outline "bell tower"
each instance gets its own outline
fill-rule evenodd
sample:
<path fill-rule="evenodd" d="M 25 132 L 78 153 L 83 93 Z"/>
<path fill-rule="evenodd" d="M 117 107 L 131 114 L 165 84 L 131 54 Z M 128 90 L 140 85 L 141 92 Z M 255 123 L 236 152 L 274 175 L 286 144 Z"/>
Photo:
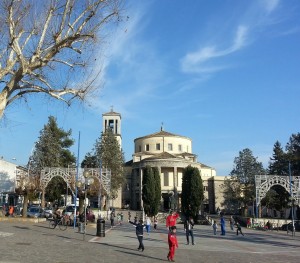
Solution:
<path fill-rule="evenodd" d="M 122 148 L 122 144 L 121 127 L 121 114 L 118 113 L 113 111 L 113 107 L 111 105 L 111 111 L 107 113 L 102 114 L 102 118 L 103 124 L 102 122 L 103 132 L 104 132 L 109 129 L 111 130 L 116 137 L 118 142 L 119 142 L 120 148 Z"/>

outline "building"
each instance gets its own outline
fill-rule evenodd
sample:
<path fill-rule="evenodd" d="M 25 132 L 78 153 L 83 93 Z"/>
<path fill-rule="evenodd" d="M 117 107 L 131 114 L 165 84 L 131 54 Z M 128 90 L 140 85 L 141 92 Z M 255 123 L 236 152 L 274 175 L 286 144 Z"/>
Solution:
<path fill-rule="evenodd" d="M 102 114 L 102 132 L 104 132 L 108 129 L 110 129 L 113 133 L 117 139 L 121 148 L 122 148 L 122 144 L 121 127 L 121 115 L 118 113 L 113 111 L 113 107 L 111 110 L 112 111 Z"/>
<path fill-rule="evenodd" d="M 134 139 L 134 152 L 132 160 L 125 164 L 126 178 L 127 182 L 123 189 L 123 205 L 129 205 L 133 209 L 142 209 L 142 183 L 143 169 L 148 165 L 152 167 L 158 167 L 161 175 L 161 187 L 162 191 L 161 198 L 161 210 L 167 210 L 171 207 L 170 198 L 176 198 L 176 203 L 180 208 L 180 203 L 182 187 L 182 182 L 183 170 L 190 165 L 199 169 L 203 181 L 204 191 L 204 201 L 202 209 L 206 212 L 214 213 L 217 207 L 221 208 L 222 198 L 222 192 L 220 187 L 225 177 L 217 176 L 214 168 L 201 163 L 197 161 L 197 155 L 192 152 L 192 141 L 190 138 L 165 131 L 162 129 L 158 132 Z"/>
<path fill-rule="evenodd" d="M 121 114 L 118 113 L 113 111 L 113 108 L 111 108 L 111 111 L 106 113 L 102 114 L 102 132 L 104 133 L 109 129 L 112 131 L 118 142 L 120 147 L 120 149 L 122 149 L 122 145 L 121 126 Z M 114 196 L 110 201 L 110 206 L 117 207 L 121 208 L 122 204 L 122 189 L 120 188 L 117 193 L 117 196 Z"/>
<path fill-rule="evenodd" d="M 21 178 L 24 173 L 27 173 L 26 168 L 19 166 L 14 163 L 7 161 L 2 157 L 1 156 L 0 163 L 0 206 L 4 203 L 15 206 L 16 205 L 20 202 L 19 197 L 15 192 L 15 189 L 19 187 L 20 185 Z"/>

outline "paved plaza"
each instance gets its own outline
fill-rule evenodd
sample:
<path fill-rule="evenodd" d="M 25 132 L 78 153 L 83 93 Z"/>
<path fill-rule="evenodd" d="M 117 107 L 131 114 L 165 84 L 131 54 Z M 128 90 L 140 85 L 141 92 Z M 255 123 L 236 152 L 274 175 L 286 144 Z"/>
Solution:
<path fill-rule="evenodd" d="M 144 238 L 145 252 L 137 251 L 138 244 L 135 234 L 135 227 L 126 222 L 122 225 L 118 225 L 111 229 L 107 229 L 105 237 L 96 237 L 96 225 L 88 225 L 85 237 L 75 229 L 69 227 L 65 232 L 58 229 L 49 229 L 47 221 L 37 223 L 31 222 L 22 222 L 11 220 L 0 222 L 0 263 L 33 263 L 38 262 L 65 263 L 108 262 L 112 263 L 129 262 L 167 262 L 166 256 L 168 251 L 167 240 L 167 230 L 163 225 L 159 225 L 159 231 L 151 231 L 150 235 L 145 234 Z M 195 246 L 187 245 L 182 225 L 179 224 L 177 235 L 179 243 L 179 248 L 176 252 L 175 261 L 184 263 L 195 262 L 216 263 L 220 262 L 227 263 L 240 262 L 255 263 L 300 262 L 300 236 L 293 237 L 285 232 L 269 231 L 259 231 L 242 228 L 246 236 L 238 236 L 227 228 L 226 236 L 214 236 L 211 226 L 194 226 Z"/>

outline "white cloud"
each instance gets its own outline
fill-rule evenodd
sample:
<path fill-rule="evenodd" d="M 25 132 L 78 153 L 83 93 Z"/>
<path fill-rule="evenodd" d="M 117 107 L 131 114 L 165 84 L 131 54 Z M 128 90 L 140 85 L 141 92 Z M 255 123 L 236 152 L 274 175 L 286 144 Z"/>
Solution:
<path fill-rule="evenodd" d="M 236 28 L 234 38 L 227 40 L 231 33 L 225 32 L 214 41 L 218 41 L 217 44 L 212 44 L 202 47 L 195 51 L 187 53 L 181 60 L 181 70 L 185 73 L 211 74 L 232 67 L 232 63 L 224 62 L 224 59 L 241 50 L 246 46 L 247 46 L 263 32 L 272 25 L 278 23 L 278 19 L 274 19 L 273 13 L 277 10 L 280 4 L 280 0 L 258 0 L 250 3 L 248 7 L 245 7 L 244 14 L 243 11 L 238 19 L 239 26 L 233 25 L 231 26 Z M 223 43 L 232 43 L 226 48 L 221 48 L 220 43 L 224 45 Z M 215 38 L 215 31 L 213 33 L 212 39 Z M 251 32 L 251 38 L 249 37 Z"/>
<path fill-rule="evenodd" d="M 212 60 L 216 60 L 218 58 L 222 58 L 240 50 L 242 48 L 247 44 L 247 37 L 248 29 L 245 25 L 241 25 L 237 28 L 234 39 L 232 41 L 232 45 L 225 49 L 217 49 L 216 46 L 207 46 L 202 48 L 195 52 L 188 53 L 181 61 L 181 67 L 183 72 L 192 73 L 211 73 L 219 71 L 225 69 L 229 67 L 228 65 L 212 65 L 208 63 Z"/>
<path fill-rule="evenodd" d="M 270 13 L 274 11 L 278 6 L 280 1 L 278 0 L 262 0 L 263 5 L 264 7 L 268 14 L 269 13 Z"/>

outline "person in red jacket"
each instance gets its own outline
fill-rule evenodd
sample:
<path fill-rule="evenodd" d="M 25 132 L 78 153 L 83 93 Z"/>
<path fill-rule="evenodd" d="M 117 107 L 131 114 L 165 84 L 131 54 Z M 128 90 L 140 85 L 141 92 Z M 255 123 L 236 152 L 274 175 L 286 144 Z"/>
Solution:
<path fill-rule="evenodd" d="M 166 219 L 166 227 L 169 228 L 170 232 L 171 231 L 171 227 L 174 226 L 176 226 L 176 221 L 179 216 L 179 214 L 177 212 L 173 211 L 173 212 L 171 211 L 169 216 Z"/>
<path fill-rule="evenodd" d="M 178 243 L 176 235 L 176 226 L 172 226 L 170 231 L 168 235 L 169 252 L 167 256 L 168 261 L 175 262 L 174 258 L 175 254 L 176 247 L 177 249 L 178 247 Z"/>

